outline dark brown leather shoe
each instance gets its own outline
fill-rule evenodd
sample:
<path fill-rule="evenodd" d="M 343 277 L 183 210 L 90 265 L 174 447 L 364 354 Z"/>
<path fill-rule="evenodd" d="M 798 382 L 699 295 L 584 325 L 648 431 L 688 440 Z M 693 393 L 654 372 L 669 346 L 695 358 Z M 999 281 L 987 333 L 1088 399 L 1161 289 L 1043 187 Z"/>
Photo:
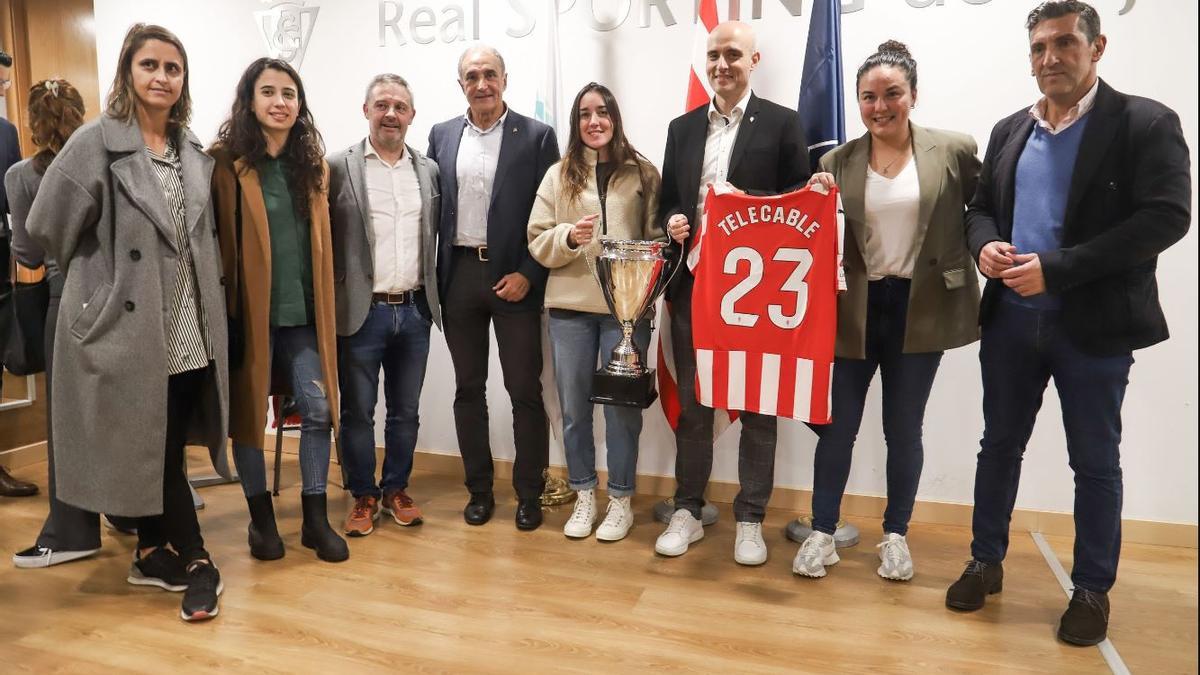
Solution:
<path fill-rule="evenodd" d="M 1107 594 L 1080 588 L 1075 588 L 1068 608 L 1061 618 L 1057 634 L 1060 640 L 1073 645 L 1084 646 L 1096 645 L 1106 639 L 1107 626 L 1109 621 L 1110 607 Z"/>
<path fill-rule="evenodd" d="M 1003 570 L 1001 562 L 991 564 L 976 560 L 970 560 L 961 577 L 949 587 L 946 597 L 946 604 L 949 608 L 962 611 L 974 611 L 983 607 L 987 596 L 1001 592 L 1003 585 Z"/>
<path fill-rule="evenodd" d="M 9 497 L 23 497 L 38 495 L 38 488 L 35 484 L 19 480 L 13 477 L 2 467 L 0 467 L 0 496 Z"/>

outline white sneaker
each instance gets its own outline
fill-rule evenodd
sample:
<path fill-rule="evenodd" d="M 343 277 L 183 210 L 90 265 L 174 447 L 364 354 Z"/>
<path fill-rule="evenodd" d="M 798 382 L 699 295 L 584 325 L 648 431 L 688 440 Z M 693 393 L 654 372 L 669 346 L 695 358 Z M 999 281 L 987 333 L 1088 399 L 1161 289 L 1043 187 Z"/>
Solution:
<path fill-rule="evenodd" d="M 572 514 L 563 527 L 563 532 L 565 536 L 573 538 L 582 538 L 590 536 L 597 514 L 594 488 L 576 491 L 577 498 Z"/>
<path fill-rule="evenodd" d="M 877 570 L 878 575 L 886 579 L 898 581 L 906 581 L 911 580 L 914 574 L 914 568 L 912 558 L 905 536 L 894 533 L 887 533 L 881 543 L 877 545 L 881 564 Z"/>
<path fill-rule="evenodd" d="M 15 567 L 28 569 L 48 567 L 92 556 L 100 550 L 100 548 L 74 551 L 70 550 L 56 550 L 36 545 L 16 553 L 12 557 L 12 561 Z"/>
<path fill-rule="evenodd" d="M 605 518 L 596 531 L 596 539 L 603 541 L 617 541 L 622 539 L 627 535 L 633 524 L 634 520 L 630 495 L 621 497 L 610 497 Z"/>
<path fill-rule="evenodd" d="M 690 544 L 703 538 L 704 534 L 702 522 L 685 509 L 677 509 L 673 515 L 665 531 L 658 537 L 655 547 L 656 552 L 665 556 L 674 557 L 686 553 Z"/>
<path fill-rule="evenodd" d="M 825 566 L 831 566 L 839 562 L 840 558 L 837 554 L 833 536 L 814 530 L 801 545 L 793 561 L 793 573 L 804 576 L 818 578 L 826 576 Z"/>
<path fill-rule="evenodd" d="M 734 554 L 735 561 L 740 564 L 754 566 L 764 564 L 768 557 L 767 548 L 762 536 L 762 524 L 758 522 L 736 522 L 736 536 Z"/>

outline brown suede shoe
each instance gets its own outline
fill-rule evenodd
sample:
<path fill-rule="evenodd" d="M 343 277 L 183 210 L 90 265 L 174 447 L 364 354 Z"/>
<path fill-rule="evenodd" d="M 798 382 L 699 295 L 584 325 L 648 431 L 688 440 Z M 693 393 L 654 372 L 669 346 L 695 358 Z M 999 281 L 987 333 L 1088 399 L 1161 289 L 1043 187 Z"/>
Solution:
<path fill-rule="evenodd" d="M 392 516 L 396 523 L 402 526 L 414 526 L 422 523 L 422 515 L 420 510 L 412 499 L 402 489 L 384 494 L 382 510 Z"/>
<path fill-rule="evenodd" d="M 380 510 L 378 498 L 371 496 L 362 496 L 355 499 L 355 503 L 346 519 L 343 530 L 345 535 L 353 537 L 359 537 L 366 536 L 372 533 L 374 529 L 374 521 L 379 518 Z"/>

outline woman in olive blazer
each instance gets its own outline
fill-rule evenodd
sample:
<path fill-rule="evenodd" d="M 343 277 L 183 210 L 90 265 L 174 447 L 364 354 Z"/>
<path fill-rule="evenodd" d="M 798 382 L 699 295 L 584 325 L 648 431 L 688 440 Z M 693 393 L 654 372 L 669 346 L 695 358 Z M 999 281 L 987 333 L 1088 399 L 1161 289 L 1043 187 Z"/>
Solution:
<path fill-rule="evenodd" d="M 833 540 L 868 387 L 878 369 L 883 382 L 883 424 L 887 447 L 888 506 L 885 512 L 878 575 L 891 580 L 909 580 L 913 574 L 912 558 L 905 539 L 923 463 L 922 427 L 924 411 L 943 352 L 977 340 L 978 283 L 966 245 L 963 221 L 965 206 L 974 193 L 980 166 L 973 138 L 962 134 L 923 128 L 909 122 L 908 115 L 916 100 L 916 63 L 902 44 L 888 41 L 859 68 L 856 94 L 867 133 L 826 154 L 821 161 L 822 170 L 809 181 L 839 186 L 847 225 L 843 264 L 848 289 L 839 297 L 831 424 L 813 428 L 820 437 L 814 459 L 813 534 L 800 546 L 792 570 L 802 576 L 821 577 L 838 560 Z"/>

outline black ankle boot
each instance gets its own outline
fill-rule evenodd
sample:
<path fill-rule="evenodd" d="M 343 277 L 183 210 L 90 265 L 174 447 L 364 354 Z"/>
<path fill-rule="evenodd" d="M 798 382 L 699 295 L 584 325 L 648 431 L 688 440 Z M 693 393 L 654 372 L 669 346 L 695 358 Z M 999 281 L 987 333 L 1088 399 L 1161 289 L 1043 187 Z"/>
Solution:
<path fill-rule="evenodd" d="M 261 560 L 276 560 L 282 558 L 285 552 L 284 544 L 278 533 L 273 508 L 272 496 L 268 491 L 252 497 L 247 497 L 251 520 L 248 530 L 248 541 L 251 554 L 254 558 Z"/>
<path fill-rule="evenodd" d="M 301 543 L 306 547 L 315 549 L 320 559 L 329 562 L 339 562 L 348 559 L 349 553 L 347 544 L 329 525 L 327 514 L 327 495 L 323 494 L 302 495 L 302 505 L 303 519 Z"/>

